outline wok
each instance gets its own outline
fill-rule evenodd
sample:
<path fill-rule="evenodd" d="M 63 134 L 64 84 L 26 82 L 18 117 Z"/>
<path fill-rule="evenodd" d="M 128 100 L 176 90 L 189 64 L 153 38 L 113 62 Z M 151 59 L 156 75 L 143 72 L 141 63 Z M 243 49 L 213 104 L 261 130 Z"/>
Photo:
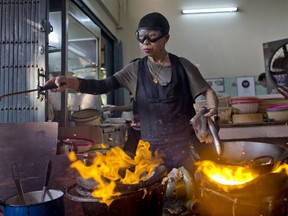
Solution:
<path fill-rule="evenodd" d="M 249 166 L 255 169 L 260 172 L 268 172 L 272 169 L 287 161 L 288 155 L 288 149 L 284 147 L 279 145 L 259 142 L 243 141 L 235 141 L 223 142 L 222 140 L 221 144 L 222 152 L 221 156 L 218 155 L 213 147 L 209 144 L 200 144 L 193 147 L 193 153 L 198 160 L 210 160 L 217 163 L 228 165 Z"/>

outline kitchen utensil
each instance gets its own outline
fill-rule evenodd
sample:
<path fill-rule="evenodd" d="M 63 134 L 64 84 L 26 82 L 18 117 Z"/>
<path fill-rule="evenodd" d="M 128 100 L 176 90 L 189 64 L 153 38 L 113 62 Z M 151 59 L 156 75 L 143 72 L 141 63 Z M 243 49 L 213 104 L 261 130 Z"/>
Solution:
<path fill-rule="evenodd" d="M 216 154 L 214 149 L 213 149 L 208 145 L 199 144 L 194 146 L 194 150 L 197 154 L 200 160 L 210 160 L 214 162 L 227 165 L 244 166 L 248 166 L 253 168 L 257 171 L 262 172 L 268 168 L 275 168 L 280 165 L 287 161 L 288 157 L 288 150 L 286 147 L 274 144 L 264 143 L 260 142 L 244 141 L 222 141 L 221 146 L 222 152 L 220 160 L 218 154 Z"/>
<path fill-rule="evenodd" d="M 209 129 L 212 136 L 216 151 L 219 157 L 222 153 L 222 149 L 219 135 L 218 134 L 218 129 L 217 131 L 216 126 L 214 122 L 211 118 L 208 117 L 207 120 Z"/>
<path fill-rule="evenodd" d="M 48 199 L 46 198 L 45 202 L 41 202 L 42 191 L 41 190 L 35 191 L 33 191 L 25 193 L 26 203 L 26 205 L 19 205 L 18 199 L 17 196 L 13 196 L 8 198 L 4 201 L 4 215 L 7 216 L 61 216 L 65 216 L 65 215 L 64 192 L 60 190 L 52 190 L 50 189 L 46 191 L 49 195 Z"/>
<path fill-rule="evenodd" d="M 13 163 L 12 165 L 11 163 L 11 170 L 15 184 L 17 188 L 17 191 L 19 202 L 21 205 L 25 205 L 25 199 L 23 190 L 22 185 L 20 179 L 19 171 L 18 168 L 17 164 Z"/>
<path fill-rule="evenodd" d="M 52 166 L 52 162 L 50 159 L 47 164 L 45 176 L 44 186 L 43 186 L 41 198 L 41 202 L 44 202 L 45 196 L 47 191 L 47 187 L 49 182 Z"/>
<path fill-rule="evenodd" d="M 41 92 L 46 90 L 58 88 L 59 87 L 55 84 L 51 85 L 45 86 L 39 86 L 35 89 L 28 90 L 22 91 L 11 93 L 10 93 L 0 96 L 0 102 L 2 98 L 10 96 L 14 96 L 15 95 L 28 93 L 32 92 L 37 91 Z M 61 83 L 60 86 L 66 85 L 66 83 Z"/>

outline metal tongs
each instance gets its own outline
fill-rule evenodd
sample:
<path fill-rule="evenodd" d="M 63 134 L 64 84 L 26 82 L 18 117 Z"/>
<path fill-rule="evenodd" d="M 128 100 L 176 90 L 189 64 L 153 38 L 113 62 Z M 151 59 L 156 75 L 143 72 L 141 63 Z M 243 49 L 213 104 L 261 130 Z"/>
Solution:
<path fill-rule="evenodd" d="M 218 130 L 216 128 L 215 122 L 209 117 L 208 116 L 207 121 L 210 132 L 212 136 L 216 151 L 218 155 L 219 156 L 223 155 L 221 154 L 223 153 L 221 144 L 220 139 L 218 132 Z"/>
<path fill-rule="evenodd" d="M 32 92 L 37 91 L 41 92 L 47 90 L 58 88 L 59 87 L 55 84 L 51 84 L 53 85 L 43 86 L 39 86 L 35 89 L 28 90 L 22 91 L 11 93 L 10 93 L 0 96 L 0 102 L 2 98 L 10 96 L 14 96 L 15 95 L 28 93 Z M 66 84 L 67 83 L 61 83 L 60 86 L 62 86 Z"/>

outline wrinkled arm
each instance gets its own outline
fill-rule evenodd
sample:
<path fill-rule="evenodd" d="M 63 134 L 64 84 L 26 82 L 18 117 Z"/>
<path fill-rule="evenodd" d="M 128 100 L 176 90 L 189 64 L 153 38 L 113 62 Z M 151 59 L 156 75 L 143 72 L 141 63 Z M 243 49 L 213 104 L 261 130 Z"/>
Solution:
<path fill-rule="evenodd" d="M 218 98 L 215 92 L 212 88 L 208 88 L 203 94 L 206 98 L 207 103 L 208 113 L 205 114 L 206 117 L 211 117 L 218 114 L 218 110 L 217 112 L 218 106 Z"/>
<path fill-rule="evenodd" d="M 207 143 L 212 143 L 213 139 L 210 132 L 207 120 L 208 117 L 215 117 L 216 114 L 217 116 L 218 102 L 218 98 L 215 92 L 212 88 L 209 88 L 202 94 L 206 97 L 207 107 L 202 107 L 190 121 L 194 129 L 196 135 L 200 142 Z M 214 120 L 219 120 L 215 118 Z"/>

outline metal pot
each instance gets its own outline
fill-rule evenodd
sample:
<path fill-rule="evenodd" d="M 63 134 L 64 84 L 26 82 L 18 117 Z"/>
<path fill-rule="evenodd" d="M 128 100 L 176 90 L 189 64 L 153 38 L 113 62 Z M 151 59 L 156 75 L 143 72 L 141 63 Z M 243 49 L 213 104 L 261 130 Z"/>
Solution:
<path fill-rule="evenodd" d="M 41 202 L 42 190 L 39 191 L 35 191 L 29 192 L 24 194 L 25 200 L 26 205 L 20 205 L 19 203 L 18 196 L 14 196 L 6 199 L 3 203 L 1 203 L 4 207 L 4 215 L 7 216 L 41 216 L 65 216 L 64 201 L 64 193 L 59 190 L 48 190 L 45 197 L 44 202 Z"/>

